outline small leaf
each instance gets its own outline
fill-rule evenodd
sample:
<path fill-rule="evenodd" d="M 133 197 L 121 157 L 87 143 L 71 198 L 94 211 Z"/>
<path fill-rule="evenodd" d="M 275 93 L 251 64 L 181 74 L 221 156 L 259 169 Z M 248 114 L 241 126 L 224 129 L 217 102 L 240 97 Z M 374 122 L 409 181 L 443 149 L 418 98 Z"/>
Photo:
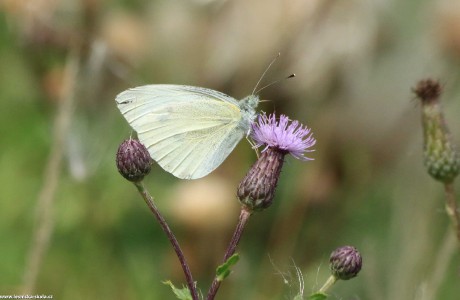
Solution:
<path fill-rule="evenodd" d="M 229 258 L 228 258 L 226 262 L 221 265 L 217 267 L 216 272 L 216 276 L 218 281 L 220 282 L 224 280 L 231 272 L 231 271 L 230 267 L 236 264 L 239 260 L 239 255 L 236 253 Z"/>
<path fill-rule="evenodd" d="M 323 300 L 327 298 L 327 294 L 319 292 L 313 294 L 308 297 L 309 300 Z"/>
<path fill-rule="evenodd" d="M 168 285 L 169 285 L 174 293 L 178 299 L 183 300 L 192 300 L 192 297 L 190 292 L 188 288 L 186 287 L 185 287 L 181 289 L 176 288 L 172 282 L 168 280 L 169 281 L 164 281 L 163 284 Z"/>

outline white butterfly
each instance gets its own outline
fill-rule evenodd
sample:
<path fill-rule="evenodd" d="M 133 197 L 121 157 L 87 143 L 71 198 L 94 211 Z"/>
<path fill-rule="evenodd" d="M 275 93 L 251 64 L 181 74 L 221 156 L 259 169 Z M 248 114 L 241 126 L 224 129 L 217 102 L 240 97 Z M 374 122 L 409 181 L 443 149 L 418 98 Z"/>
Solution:
<path fill-rule="evenodd" d="M 205 176 L 217 168 L 233 150 L 245 134 L 249 133 L 251 124 L 256 116 L 255 109 L 260 101 L 257 95 L 250 95 L 239 101 L 229 96 L 214 90 L 192 86 L 159 84 L 142 86 L 126 90 L 116 97 L 116 102 L 119 109 L 132 128 L 137 132 L 139 140 L 146 146 L 152 158 L 165 170 L 182 179 L 197 179 Z"/>

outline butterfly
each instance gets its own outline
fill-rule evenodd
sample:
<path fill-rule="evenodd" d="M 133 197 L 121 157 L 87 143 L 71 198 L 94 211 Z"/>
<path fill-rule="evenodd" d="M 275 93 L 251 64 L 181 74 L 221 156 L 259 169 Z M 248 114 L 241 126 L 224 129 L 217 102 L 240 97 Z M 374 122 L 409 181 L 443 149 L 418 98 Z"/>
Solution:
<path fill-rule="evenodd" d="M 259 102 L 259 97 L 253 93 L 239 101 L 223 93 L 210 89 L 192 86 L 163 84 L 155 84 L 131 88 L 117 95 L 116 102 L 119 110 L 130 125 L 137 133 L 139 140 L 145 145 L 153 159 L 166 171 L 181 179 L 196 179 L 206 176 L 220 165 L 233 150 L 243 137 L 250 132 L 251 124 L 256 117 L 256 108 Z"/>

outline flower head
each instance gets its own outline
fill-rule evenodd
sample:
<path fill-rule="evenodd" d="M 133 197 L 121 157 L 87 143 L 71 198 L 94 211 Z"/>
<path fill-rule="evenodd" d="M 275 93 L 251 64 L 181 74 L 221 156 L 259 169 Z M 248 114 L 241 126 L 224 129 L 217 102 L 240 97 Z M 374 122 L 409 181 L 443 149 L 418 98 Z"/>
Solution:
<path fill-rule="evenodd" d="M 116 156 L 116 162 L 118 170 L 123 177 L 128 180 L 134 182 L 139 182 L 150 172 L 151 168 L 152 160 L 147 149 L 140 141 L 132 139 L 128 139 L 123 142 L 119 147 Z"/>
<path fill-rule="evenodd" d="M 439 82 L 431 79 L 420 80 L 417 85 L 413 90 L 416 95 L 420 100 L 422 109 L 422 121 L 424 140 L 424 163 L 427 168 L 429 174 L 435 179 L 445 183 L 452 182 L 460 172 L 460 155 L 453 141 L 445 120 L 441 106 L 440 99 L 442 88 Z"/>
<path fill-rule="evenodd" d="M 265 114 L 259 116 L 258 122 L 252 124 L 252 137 L 256 143 L 256 147 L 265 146 L 260 157 L 248 172 L 244 179 L 241 182 L 238 188 L 237 194 L 240 201 L 245 207 L 251 211 L 259 211 L 269 207 L 272 203 L 277 184 L 279 178 L 286 154 L 290 154 L 299 159 L 304 160 L 312 160 L 304 156 L 304 153 L 313 151 L 307 149 L 315 144 L 316 140 L 310 135 L 310 129 L 302 126 L 298 121 L 293 121 L 290 125 L 288 116 L 282 115 L 277 122 L 275 115 L 266 116 Z"/>
<path fill-rule="evenodd" d="M 417 83 L 416 87 L 412 89 L 413 91 L 419 99 L 423 102 L 428 103 L 433 102 L 437 102 L 442 92 L 442 88 L 440 83 L 438 81 L 428 78 L 430 79 L 421 80 Z"/>
<path fill-rule="evenodd" d="M 360 271 L 362 267 L 362 259 L 360 254 L 356 248 L 352 246 L 344 246 L 338 248 L 331 253 L 330 260 L 330 267 L 332 274 L 336 279 L 347 280 L 357 276 Z"/>
<path fill-rule="evenodd" d="M 313 159 L 304 156 L 306 152 L 311 152 L 315 150 L 306 150 L 315 145 L 316 141 L 310 133 L 311 129 L 304 127 L 297 121 L 293 121 L 289 124 L 289 119 L 286 115 L 281 115 L 278 122 L 274 114 L 267 116 L 265 113 L 258 116 L 258 122 L 254 122 L 252 125 L 252 132 L 251 136 L 256 143 L 257 148 L 258 147 L 265 145 L 263 152 L 270 148 L 275 148 L 290 154 L 296 158 L 302 160 L 311 160 Z"/>

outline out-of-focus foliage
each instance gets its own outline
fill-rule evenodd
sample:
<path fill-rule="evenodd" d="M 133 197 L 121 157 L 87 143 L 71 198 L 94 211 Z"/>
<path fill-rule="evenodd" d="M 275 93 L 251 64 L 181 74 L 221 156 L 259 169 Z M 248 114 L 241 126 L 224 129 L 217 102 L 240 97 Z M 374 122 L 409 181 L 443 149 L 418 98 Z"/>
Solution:
<path fill-rule="evenodd" d="M 436 1 L 220 0 L 105 1 L 101 0 L 2 0 L 0 18 L 0 237 L 0 294 L 19 294 L 37 212 L 37 199 L 45 188 L 47 167 L 55 141 L 56 120 L 61 102 L 70 94 L 74 95 L 63 146 L 63 157 L 54 198 L 54 231 L 38 277 L 36 292 L 64 299 L 173 299 L 172 291 L 160 281 L 170 280 L 180 287 L 185 281 L 173 250 L 133 186 L 118 174 L 114 162 L 118 145 L 133 133 L 116 108 L 114 95 L 129 87 L 150 83 L 169 83 L 195 85 L 219 90 L 238 99 L 250 94 L 269 61 L 281 51 L 281 56 L 263 80 L 263 85 L 295 72 L 298 77 L 278 83 L 262 91 L 262 111 L 283 113 L 311 127 L 317 142 L 314 162 L 286 161 L 272 208 L 251 218 L 239 248 L 240 260 L 223 284 L 217 299 L 290 299 L 299 293 L 299 281 L 293 263 L 303 271 L 306 296 L 317 289 L 328 276 L 327 260 L 331 250 L 346 243 L 359 249 L 363 257 L 363 268 L 357 279 L 337 283 L 329 294 L 332 299 L 422 299 L 433 290 L 433 271 L 439 263 L 440 244 L 450 227 L 444 211 L 443 187 L 430 179 L 423 168 L 419 109 L 410 90 L 418 80 L 430 76 L 444 83 L 443 107 L 455 141 L 460 141 L 460 4 L 451 0 Z M 155 165 L 145 182 L 177 235 L 203 294 L 207 290 L 238 218 L 236 187 L 257 157 L 244 140 L 221 167 L 204 179 L 192 181 L 178 180 Z M 440 279 L 439 293 L 431 299 L 458 299 L 459 253 L 450 255 L 451 263 Z M 72 57 L 78 59 L 78 72 L 69 84 L 66 67 Z"/>

